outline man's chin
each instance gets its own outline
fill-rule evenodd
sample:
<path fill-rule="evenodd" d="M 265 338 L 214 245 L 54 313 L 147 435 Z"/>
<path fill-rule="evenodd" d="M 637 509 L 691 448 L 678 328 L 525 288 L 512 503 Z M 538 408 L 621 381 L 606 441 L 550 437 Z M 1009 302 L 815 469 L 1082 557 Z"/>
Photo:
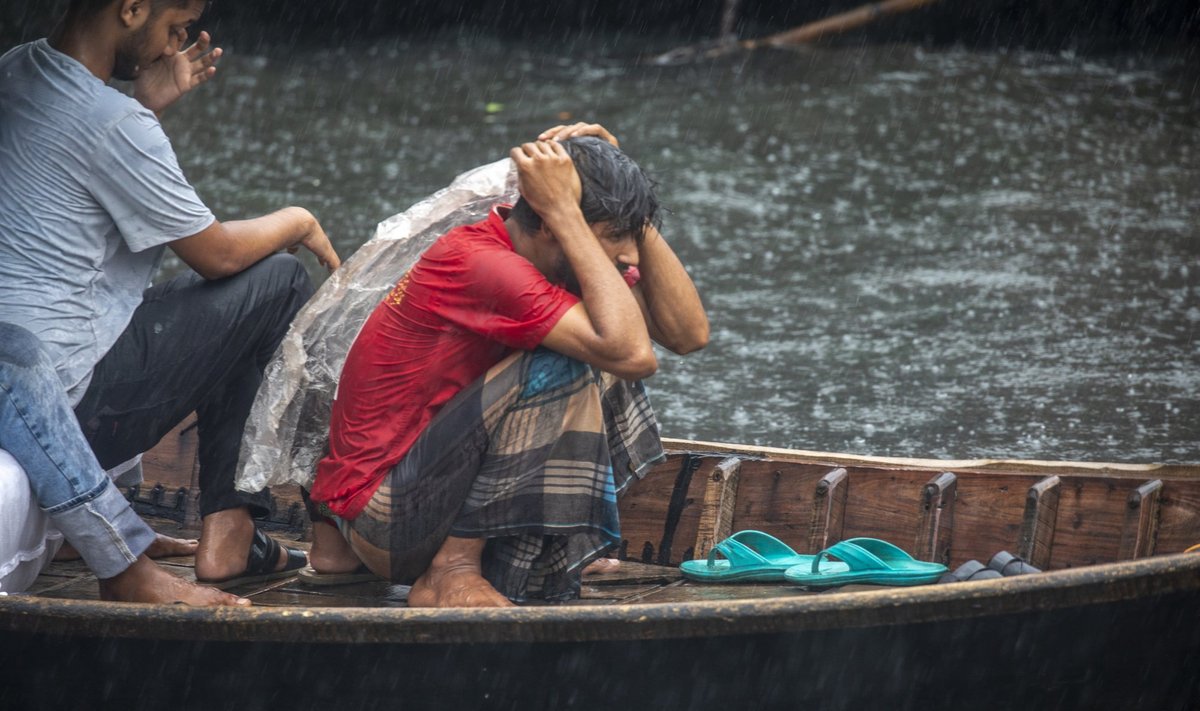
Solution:
<path fill-rule="evenodd" d="M 121 81 L 135 81 L 140 74 L 141 69 L 139 65 L 135 64 L 131 66 L 119 64 L 113 67 L 112 78 Z"/>

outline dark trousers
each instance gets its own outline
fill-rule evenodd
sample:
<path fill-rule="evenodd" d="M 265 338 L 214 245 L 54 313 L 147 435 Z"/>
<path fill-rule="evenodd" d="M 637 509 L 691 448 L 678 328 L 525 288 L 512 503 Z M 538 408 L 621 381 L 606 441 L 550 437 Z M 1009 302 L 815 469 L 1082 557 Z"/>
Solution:
<path fill-rule="evenodd" d="M 252 494 L 237 491 L 233 484 L 243 429 L 265 369 L 296 313 L 313 293 L 312 283 L 300 262 L 290 255 L 276 254 L 231 277 L 208 282 L 195 273 L 181 275 L 147 290 L 128 327 L 94 370 L 92 381 L 74 412 L 102 467 L 111 468 L 151 448 L 193 410 L 198 415 L 200 515 L 248 505 L 254 517 L 268 514 L 270 501 L 267 490 Z"/>

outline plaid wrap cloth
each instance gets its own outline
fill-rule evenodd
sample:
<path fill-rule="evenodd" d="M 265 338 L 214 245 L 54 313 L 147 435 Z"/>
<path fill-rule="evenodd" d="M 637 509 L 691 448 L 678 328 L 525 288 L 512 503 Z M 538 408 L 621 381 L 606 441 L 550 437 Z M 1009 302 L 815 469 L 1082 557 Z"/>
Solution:
<path fill-rule="evenodd" d="M 657 422 L 641 382 L 628 382 L 548 350 L 512 353 L 452 399 L 427 427 L 406 456 L 389 473 L 363 512 L 352 521 L 340 522 L 344 533 L 354 530 L 370 545 L 388 552 L 393 582 L 412 583 L 426 568 L 447 536 L 488 539 L 483 558 L 483 576 L 500 592 L 514 601 L 540 600 L 561 601 L 578 597 L 582 567 L 620 542 L 617 495 L 664 457 Z"/>

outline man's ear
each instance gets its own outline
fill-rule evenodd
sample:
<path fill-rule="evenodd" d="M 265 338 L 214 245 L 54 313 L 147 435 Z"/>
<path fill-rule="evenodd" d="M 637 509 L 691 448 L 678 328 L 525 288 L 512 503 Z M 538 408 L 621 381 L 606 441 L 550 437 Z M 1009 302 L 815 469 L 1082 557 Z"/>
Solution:
<path fill-rule="evenodd" d="M 128 29 L 138 29 L 146 22 L 150 14 L 150 0 L 120 0 L 117 4 L 119 11 L 119 16 L 121 24 Z"/>
<path fill-rule="evenodd" d="M 549 229 L 544 220 L 537 230 L 533 235 L 534 241 L 539 242 L 544 244 L 549 243 L 556 242 L 557 239 L 553 232 Z"/>

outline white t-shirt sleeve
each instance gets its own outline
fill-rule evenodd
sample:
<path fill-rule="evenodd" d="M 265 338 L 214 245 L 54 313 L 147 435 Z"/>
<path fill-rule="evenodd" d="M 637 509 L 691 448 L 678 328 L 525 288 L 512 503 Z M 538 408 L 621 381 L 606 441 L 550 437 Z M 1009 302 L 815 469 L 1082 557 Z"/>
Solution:
<path fill-rule="evenodd" d="M 137 252 L 198 233 L 213 223 L 215 218 L 183 175 L 170 143 L 157 120 L 147 111 L 136 111 L 113 124 L 101 139 L 94 154 L 88 189 L 109 214 L 132 252 Z"/>

